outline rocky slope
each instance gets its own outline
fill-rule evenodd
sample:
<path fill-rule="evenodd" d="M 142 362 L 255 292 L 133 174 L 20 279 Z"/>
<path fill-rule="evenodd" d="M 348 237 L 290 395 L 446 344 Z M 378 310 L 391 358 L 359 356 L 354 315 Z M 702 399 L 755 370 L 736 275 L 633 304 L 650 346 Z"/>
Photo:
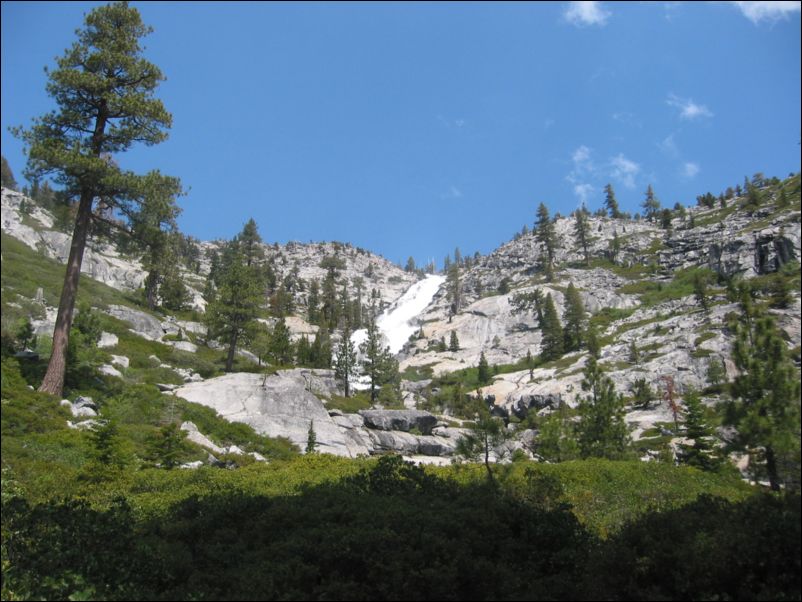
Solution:
<path fill-rule="evenodd" d="M 648 429 L 671 420 L 671 412 L 661 392 L 670 380 L 678 391 L 705 388 L 711 361 L 722 361 L 730 378 L 736 369 L 729 359 L 734 338 L 725 321 L 738 308 L 727 300 L 723 286 L 710 283 L 710 310 L 704 311 L 682 274 L 703 267 L 722 277 L 760 278 L 800 259 L 799 176 L 784 183 L 791 192 L 790 206 L 778 207 L 770 189 L 764 191 L 764 204 L 755 212 L 742 209 L 744 199 L 733 199 L 727 209 L 690 209 L 667 230 L 649 222 L 590 217 L 590 261 L 586 264 L 573 231 L 573 217 L 554 221 L 558 242 L 555 280 L 546 283 L 539 264 L 542 251 L 534 235 L 520 236 L 460 271 L 460 307 L 454 314 L 449 282 L 443 283 L 417 319 L 420 330 L 400 351 L 401 371 L 439 375 L 477 365 L 482 352 L 491 364 L 508 366 L 478 392 L 502 415 L 523 418 L 530 412 L 548 412 L 559 404 L 576 405 L 587 352 L 575 352 L 529 371 L 510 367 L 530 353 L 536 358 L 542 350 L 542 336 L 534 310 L 517 304 L 516 299 L 537 289 L 551 295 L 561 316 L 568 283 L 576 286 L 591 320 L 600 328 L 601 361 L 619 392 L 629 397 L 637 379 L 646 379 L 658 395 L 648 409 L 631 410 L 627 416 L 636 438 Z M 188 368 L 174 368 L 155 359 L 160 368 L 182 370 L 183 387 L 165 386 L 179 396 L 214 408 L 227 419 L 246 422 L 263 434 L 287 437 L 303 450 L 311 422 L 321 451 L 348 456 L 395 451 L 411 456 L 450 456 L 462 431 L 437 417 L 411 414 L 433 394 L 426 381 L 402 381 L 402 396 L 407 414 L 384 410 L 384 415 L 350 414 L 327 408 L 328 400 L 340 393 L 330 371 L 289 370 L 267 377 L 256 374 L 233 374 L 206 380 Z M 306 282 L 325 279 L 324 258 L 340 259 L 339 282 L 363 289 L 365 298 L 375 288 L 386 306 L 397 300 L 420 278 L 363 249 L 340 243 L 264 245 L 265 253 L 280 280 L 290 273 Z M 2 230 L 40 253 L 64 262 L 70 237 L 53 229 L 53 217 L 12 190 L 2 189 Z M 103 310 L 127 323 L 138 337 L 166 342 L 187 354 L 200 352 L 193 335 L 203 333 L 203 325 L 112 304 Z M 86 275 L 124 291 L 140 288 L 144 276 L 139 263 L 107 245 L 91 248 L 82 266 Z M 800 294 L 794 290 L 788 308 L 773 310 L 791 348 L 800 346 Z M 316 333 L 317 327 L 304 321 L 307 287 L 295 292 L 298 314 L 286 320 L 295 338 Z M 189 275 L 198 299 L 209 267 L 209 252 L 219 249 L 221 242 L 203 242 L 200 273 Z M 52 329 L 56 309 L 45 306 L 45 317 L 35 323 L 40 334 Z M 124 376 L 128 358 L 117 354 L 105 373 Z M 439 341 L 449 339 L 453 331 L 459 338 L 459 351 L 437 351 Z M 520 434 L 518 446 L 535 435 L 531 431 Z M 621 248 L 613 258 L 609 251 L 615 238 Z M 113 352 L 117 343 L 109 338 L 102 343 Z M 28 210 L 19 211 L 24 200 Z"/>

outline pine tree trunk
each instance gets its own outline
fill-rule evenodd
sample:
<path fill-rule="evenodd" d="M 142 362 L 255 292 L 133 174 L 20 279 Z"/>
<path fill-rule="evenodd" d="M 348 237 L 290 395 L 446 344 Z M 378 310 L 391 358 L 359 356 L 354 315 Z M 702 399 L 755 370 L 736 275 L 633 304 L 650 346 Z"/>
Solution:
<path fill-rule="evenodd" d="M 231 372 L 233 369 L 233 365 L 235 354 L 238 338 L 238 334 L 234 334 L 231 339 L 227 356 L 225 370 L 227 372 Z"/>
<path fill-rule="evenodd" d="M 776 457 L 772 447 L 767 445 L 766 450 L 766 464 L 770 485 L 771 491 L 780 491 L 780 481 L 777 469 Z"/>
<path fill-rule="evenodd" d="M 93 198 L 91 192 L 84 190 L 81 196 L 65 275 L 53 337 L 52 351 L 47 370 L 38 391 L 61 396 L 64 384 L 69 336 L 72 323 L 81 269 L 82 260 L 88 236 Z"/>

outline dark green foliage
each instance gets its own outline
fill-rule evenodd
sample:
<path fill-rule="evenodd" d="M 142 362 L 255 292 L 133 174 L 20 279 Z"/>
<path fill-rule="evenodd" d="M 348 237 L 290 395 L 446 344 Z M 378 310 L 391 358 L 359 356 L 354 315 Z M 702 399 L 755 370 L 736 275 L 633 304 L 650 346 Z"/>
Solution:
<path fill-rule="evenodd" d="M 456 330 L 451 330 L 448 350 L 452 352 L 456 352 L 460 350 L 460 345 Z"/>
<path fill-rule="evenodd" d="M 271 332 L 269 339 L 269 350 L 268 354 L 272 363 L 279 366 L 287 366 L 292 365 L 294 354 L 294 350 L 290 338 L 290 332 L 283 317 L 277 320 Z"/>
<path fill-rule="evenodd" d="M 314 421 L 310 419 L 310 423 L 307 436 L 307 441 L 305 451 L 306 455 L 307 454 L 315 453 L 316 441 L 316 434 L 314 428 Z"/>
<path fill-rule="evenodd" d="M 359 346 L 363 357 L 361 365 L 362 373 L 369 378 L 370 386 L 370 392 L 371 402 L 375 402 L 381 390 L 385 385 L 395 386 L 399 383 L 398 362 L 390 351 L 388 347 L 382 345 L 381 333 L 378 328 L 376 322 L 377 307 L 374 303 L 369 312 L 366 330 L 368 338 Z"/>
<path fill-rule="evenodd" d="M 565 326 L 563 331 L 565 352 L 576 351 L 580 349 L 583 343 L 583 336 L 586 329 L 586 322 L 585 311 L 581 297 L 571 281 L 565 293 L 565 307 L 564 318 Z"/>
<path fill-rule="evenodd" d="M 569 409 L 566 404 L 561 404 L 555 411 L 538 421 L 540 432 L 535 444 L 535 452 L 543 459 L 550 462 L 561 462 L 575 459 L 579 457 L 579 448 L 574 424 L 570 419 Z"/>
<path fill-rule="evenodd" d="M 582 249 L 586 265 L 589 265 L 589 253 L 588 248 L 592 238 L 590 234 L 590 225 L 588 221 L 588 212 L 584 205 L 575 211 L 574 233 L 580 248 Z"/>
<path fill-rule="evenodd" d="M 631 388 L 633 399 L 633 406 L 639 409 L 647 409 L 650 403 L 657 397 L 645 378 L 637 378 L 634 382 Z"/>
<path fill-rule="evenodd" d="M 479 460 L 484 462 L 488 481 L 493 483 L 495 479 L 490 463 L 491 453 L 499 460 L 505 455 L 508 450 L 504 445 L 512 436 L 501 419 L 491 415 L 487 408 L 482 408 L 477 415 L 470 431 L 458 440 L 455 453 L 458 456 L 470 460 Z"/>
<path fill-rule="evenodd" d="M 359 367 L 357 361 L 357 356 L 353 341 L 351 339 L 352 331 L 351 333 L 350 325 L 347 321 L 342 331 L 340 341 L 337 348 L 335 364 L 334 363 L 335 377 L 341 384 L 346 398 L 350 396 L 350 380 L 358 374 Z"/>
<path fill-rule="evenodd" d="M 763 466 L 773 489 L 778 490 L 783 482 L 798 489 L 800 466 L 800 371 L 790 361 L 786 345 L 772 319 L 755 313 L 747 308 L 744 321 L 738 328 L 736 341 L 733 347 L 733 359 L 740 372 L 731 385 L 733 401 L 728 404 L 725 423 L 736 427 L 738 434 L 733 444 L 736 448 L 749 452 L 754 461 L 749 464 L 753 470 Z"/>
<path fill-rule="evenodd" d="M 214 275 L 215 290 L 209 302 L 204 319 L 209 329 L 209 336 L 223 341 L 227 346 L 226 371 L 232 371 L 236 351 L 239 345 L 249 342 L 256 331 L 256 320 L 260 308 L 264 301 L 264 271 L 254 261 L 257 246 L 250 247 L 245 241 L 240 245 L 240 241 L 245 235 L 246 225 L 242 234 L 226 245 L 220 258 L 219 267 Z"/>
<path fill-rule="evenodd" d="M 775 497 L 756 495 L 742 502 L 736 503 L 705 495 L 689 505 L 665 512 L 652 512 L 626 527 L 600 549 L 589 564 L 585 582 L 587 600 L 798 600 L 802 592 L 800 586 L 800 500 L 798 496 Z"/>
<path fill-rule="evenodd" d="M 704 470 L 715 470 L 722 464 L 722 458 L 715 451 L 713 445 L 714 438 L 712 429 L 709 425 L 705 416 L 705 409 L 697 392 L 692 390 L 685 393 L 684 397 L 685 411 L 685 437 L 693 441 L 692 445 L 682 444 L 678 460 L 682 463 Z"/>
<path fill-rule="evenodd" d="M 483 351 L 482 351 L 480 355 L 478 366 L 478 379 L 480 384 L 483 385 L 489 383 L 491 379 L 491 375 L 489 367 L 487 360 Z"/>
<path fill-rule="evenodd" d="M 617 219 L 622 217 L 615 195 L 612 185 L 608 183 L 605 187 L 605 197 L 604 206 L 607 210 L 611 218 Z"/>
<path fill-rule="evenodd" d="M 542 348 L 541 355 L 544 360 L 548 361 L 556 359 L 562 356 L 564 349 L 564 341 L 563 332 L 553 300 L 550 294 L 545 299 L 543 314 L 542 339 Z"/>
<path fill-rule="evenodd" d="M 186 450 L 184 441 L 186 437 L 186 433 L 180 429 L 177 423 L 171 422 L 161 428 L 153 438 L 151 446 L 151 459 L 156 465 L 166 469 L 171 469 L 179 465 L 181 456 Z"/>
<path fill-rule="evenodd" d="M 542 261 L 543 267 L 547 280 L 552 281 L 554 276 L 553 272 L 557 241 L 556 234 L 553 222 L 549 215 L 548 208 L 541 202 L 537 211 L 537 219 L 534 228 L 536 239 L 542 245 L 545 256 Z"/>
<path fill-rule="evenodd" d="M 12 171 L 8 162 L 4 156 L 0 156 L 0 185 L 13 190 L 17 190 L 17 184 Z"/>
<path fill-rule="evenodd" d="M 629 440 L 626 422 L 624 420 L 624 408 L 623 399 L 615 391 L 612 380 L 606 376 L 594 357 L 589 357 L 582 382 L 582 390 L 591 394 L 586 397 L 580 396 L 578 411 L 580 418 L 578 426 L 578 438 L 582 457 L 601 457 L 613 459 L 624 457 Z"/>
<path fill-rule="evenodd" d="M 650 183 L 647 188 L 645 199 L 642 205 L 644 211 L 642 215 L 651 222 L 654 222 L 660 210 L 660 202 L 656 197 Z"/>

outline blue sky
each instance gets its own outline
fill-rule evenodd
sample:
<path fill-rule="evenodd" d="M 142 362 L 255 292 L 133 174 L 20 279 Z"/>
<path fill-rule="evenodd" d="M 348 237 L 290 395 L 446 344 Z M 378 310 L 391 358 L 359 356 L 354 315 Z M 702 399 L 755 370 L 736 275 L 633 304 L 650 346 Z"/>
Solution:
<path fill-rule="evenodd" d="M 458 246 L 463 253 L 490 252 L 526 224 L 531 227 L 539 202 L 567 215 L 584 199 L 592 210 L 602 204 L 604 184 L 612 182 L 623 210 L 637 211 L 649 182 L 664 205 L 693 204 L 698 193 L 718 192 L 757 172 L 783 177 L 800 170 L 800 2 L 618 3 L 215 3 L 133 2 L 154 32 L 145 40 L 146 56 L 168 76 L 157 93 L 175 120 L 167 143 L 135 149 L 118 157 L 120 165 L 140 172 L 155 168 L 180 178 L 189 192 L 182 200 L 181 230 L 203 239 L 230 238 L 253 216 L 267 242 L 342 240 L 380 253 L 395 262 L 441 260 Z M 43 70 L 72 43 L 92 2 L 2 2 L 2 151 L 20 182 L 24 163 L 21 146 L 7 131 L 53 108 Z"/>

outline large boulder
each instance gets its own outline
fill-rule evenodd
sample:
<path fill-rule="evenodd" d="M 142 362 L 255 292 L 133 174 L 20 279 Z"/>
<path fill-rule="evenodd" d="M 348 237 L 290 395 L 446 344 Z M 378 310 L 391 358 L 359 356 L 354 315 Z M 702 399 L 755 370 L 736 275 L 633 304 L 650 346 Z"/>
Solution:
<path fill-rule="evenodd" d="M 164 333 L 161 322 L 153 316 L 142 311 L 119 305 L 110 305 L 107 311 L 110 315 L 128 323 L 132 331 L 139 335 L 151 340 L 160 340 Z"/>
<path fill-rule="evenodd" d="M 364 418 L 366 427 L 384 431 L 401 431 L 408 432 L 414 429 L 418 430 L 422 435 L 429 435 L 437 424 L 437 418 L 428 412 L 417 410 L 362 410 L 358 413 Z"/>
<path fill-rule="evenodd" d="M 273 437 L 286 437 L 302 450 L 306 448 L 309 426 L 313 423 L 318 451 L 349 457 L 368 454 L 370 450 L 345 433 L 331 418 L 320 400 L 307 389 L 306 381 L 300 376 L 300 370 L 288 370 L 267 376 L 250 373 L 234 373 L 196 383 L 190 383 L 177 389 L 175 394 L 187 400 L 211 407 L 229 421 L 250 424 L 257 432 Z"/>

